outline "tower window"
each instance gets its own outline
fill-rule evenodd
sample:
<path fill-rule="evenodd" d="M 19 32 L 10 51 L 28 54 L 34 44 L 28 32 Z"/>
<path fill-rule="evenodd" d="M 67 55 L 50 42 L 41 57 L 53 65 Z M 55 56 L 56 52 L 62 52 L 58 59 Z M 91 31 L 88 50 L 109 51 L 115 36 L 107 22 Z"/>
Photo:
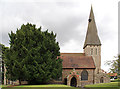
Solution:
<path fill-rule="evenodd" d="M 97 54 L 97 47 L 96 49 L 96 56 Z"/>
<path fill-rule="evenodd" d="M 91 48 L 91 55 L 93 55 L 93 48 Z"/>

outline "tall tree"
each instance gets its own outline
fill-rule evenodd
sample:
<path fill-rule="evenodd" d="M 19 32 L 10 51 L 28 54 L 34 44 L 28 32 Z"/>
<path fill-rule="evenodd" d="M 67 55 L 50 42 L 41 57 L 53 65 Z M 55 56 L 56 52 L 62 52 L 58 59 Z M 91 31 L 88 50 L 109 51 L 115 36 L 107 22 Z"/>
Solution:
<path fill-rule="evenodd" d="M 6 67 L 8 71 L 8 73 L 12 78 L 13 79 L 18 79 L 20 84 L 22 80 L 26 80 L 31 84 L 35 84 L 46 83 L 52 78 L 58 78 L 61 76 L 62 70 L 62 59 L 56 57 L 60 55 L 59 49 L 60 50 L 58 42 L 56 42 L 56 34 L 55 34 L 52 32 L 48 32 L 48 30 L 44 31 L 41 31 L 41 26 L 40 28 L 36 28 L 36 26 L 28 23 L 25 25 L 23 24 L 20 29 L 17 29 L 16 33 L 13 33 L 12 30 L 10 35 L 9 33 L 10 41 L 10 48 L 6 53 L 7 60 L 6 61 Z"/>

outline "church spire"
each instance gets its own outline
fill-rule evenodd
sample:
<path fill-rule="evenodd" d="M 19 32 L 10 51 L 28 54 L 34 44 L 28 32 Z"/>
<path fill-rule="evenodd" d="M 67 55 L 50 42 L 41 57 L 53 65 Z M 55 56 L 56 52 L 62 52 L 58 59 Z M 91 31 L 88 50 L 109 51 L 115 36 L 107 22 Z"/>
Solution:
<path fill-rule="evenodd" d="M 87 32 L 85 41 L 83 49 L 88 45 L 101 45 L 101 43 L 97 33 L 97 29 L 94 17 L 94 15 L 93 10 L 91 5 L 91 8 L 90 15 L 88 21 L 89 21 L 88 24 Z"/>

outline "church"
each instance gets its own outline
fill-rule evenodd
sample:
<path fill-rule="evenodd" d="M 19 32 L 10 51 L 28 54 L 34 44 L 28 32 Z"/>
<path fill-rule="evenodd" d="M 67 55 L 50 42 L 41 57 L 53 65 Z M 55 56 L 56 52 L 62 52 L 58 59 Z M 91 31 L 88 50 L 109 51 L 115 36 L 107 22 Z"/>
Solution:
<path fill-rule="evenodd" d="M 63 64 L 62 70 L 63 68 L 62 75 L 62 82 L 65 82 L 63 83 L 70 86 L 79 87 L 90 84 L 103 83 L 109 83 L 110 81 L 110 79 L 107 74 L 103 73 L 101 67 L 101 43 L 97 32 L 97 28 L 96 26 L 93 10 L 91 5 L 91 9 L 88 22 L 88 26 L 85 40 L 83 48 L 84 52 L 85 53 L 61 53 L 61 54 L 60 58 L 64 60 L 63 61 L 62 66 Z"/>
<path fill-rule="evenodd" d="M 91 5 L 90 17 L 89 15 L 88 26 L 86 36 L 83 48 L 84 52 L 85 53 L 61 53 L 59 57 L 62 59 L 63 59 L 62 66 L 62 83 L 66 84 L 65 85 L 77 87 L 84 87 L 85 85 L 101 83 L 109 83 L 110 81 L 110 79 L 106 73 L 102 72 L 101 65 L 101 43 L 97 32 L 97 28 L 96 25 L 93 10 Z M 4 83 L 6 86 L 8 80 L 6 78 L 4 73 Z M 23 84 L 27 84 L 27 81 L 23 81 Z M 6 73 L 6 68 L 5 71 Z"/>

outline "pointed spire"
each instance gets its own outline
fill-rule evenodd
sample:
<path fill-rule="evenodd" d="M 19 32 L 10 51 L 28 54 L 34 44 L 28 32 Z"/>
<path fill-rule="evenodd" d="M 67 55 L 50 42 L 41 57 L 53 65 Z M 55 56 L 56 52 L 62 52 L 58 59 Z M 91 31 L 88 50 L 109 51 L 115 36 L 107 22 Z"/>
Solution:
<path fill-rule="evenodd" d="M 101 45 L 101 43 L 97 33 L 97 29 L 95 21 L 94 16 L 92 5 L 91 4 L 91 8 L 90 15 L 88 21 L 88 25 L 86 37 L 83 49 L 88 45 Z"/>

